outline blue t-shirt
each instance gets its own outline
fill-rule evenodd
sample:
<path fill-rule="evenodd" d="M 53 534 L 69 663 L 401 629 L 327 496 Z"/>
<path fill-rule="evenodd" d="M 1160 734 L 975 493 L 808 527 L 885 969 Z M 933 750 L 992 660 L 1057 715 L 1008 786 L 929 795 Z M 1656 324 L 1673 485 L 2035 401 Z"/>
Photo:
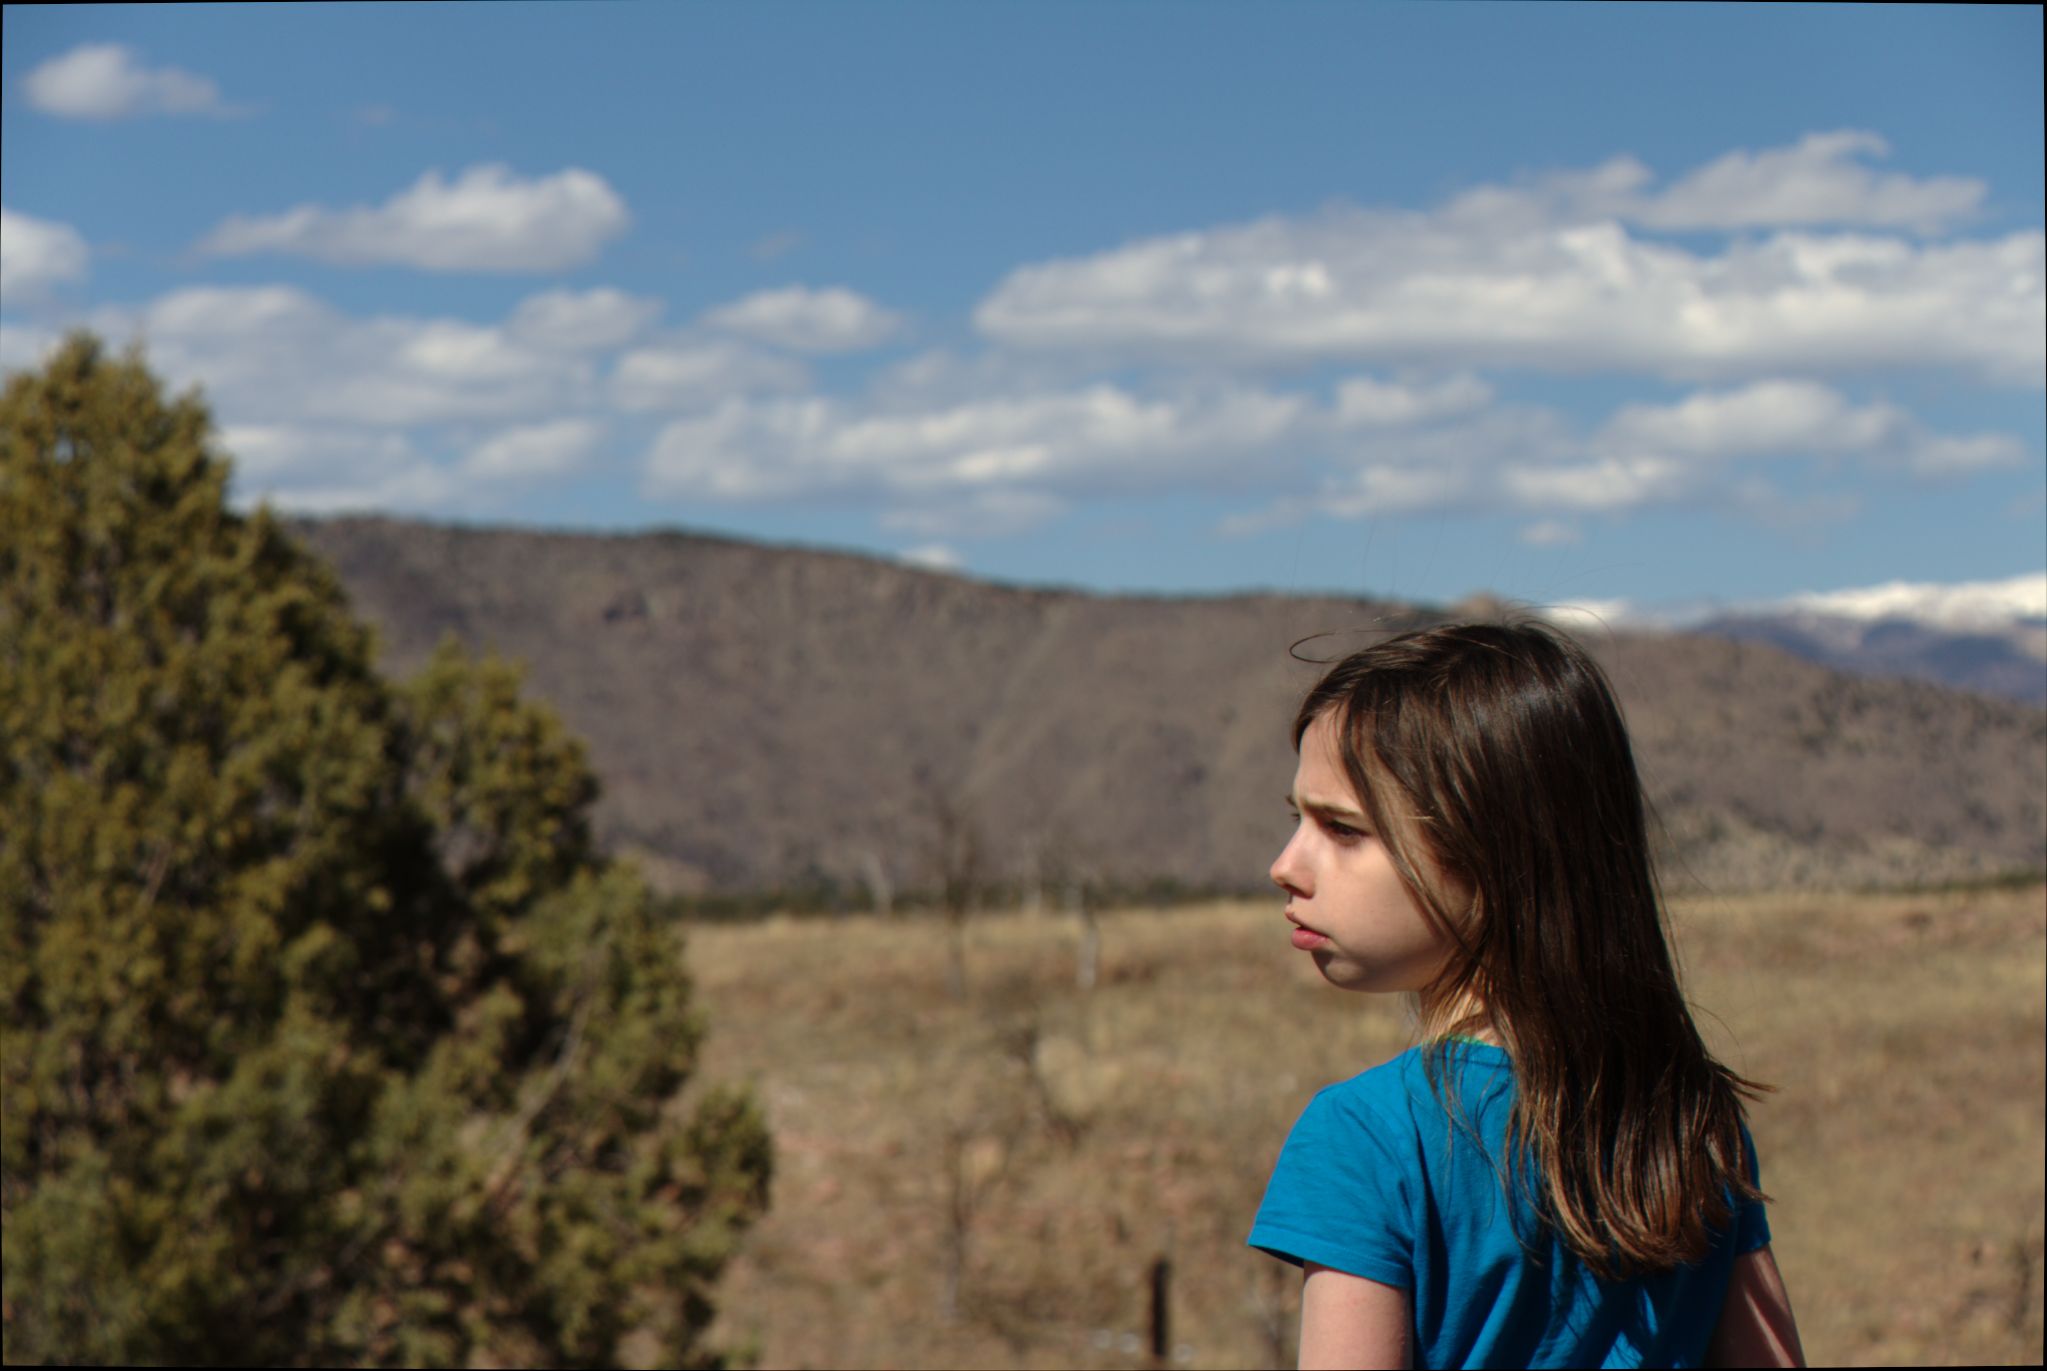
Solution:
<path fill-rule="evenodd" d="M 1762 1205 L 1740 1204 L 1730 1230 L 1701 1263 L 1618 1284 L 1598 1280 L 1537 1217 L 1525 1180 L 1511 1205 L 1493 1161 L 1504 1157 L 1514 1083 L 1508 1054 L 1498 1047 L 1460 1040 L 1450 1043 L 1441 1083 L 1459 1094 L 1466 1116 L 1489 1150 L 1483 1154 L 1449 1116 L 1426 1080 L 1420 1047 L 1315 1095 L 1294 1127 L 1275 1166 L 1249 1238 L 1250 1245 L 1296 1264 L 1309 1261 L 1407 1290 L 1411 1300 L 1415 1364 L 1421 1367 L 1698 1365 L 1716 1326 L 1735 1257 L 1770 1243 Z M 1752 1182 L 1758 1179 L 1753 1142 L 1744 1126 L 1742 1136 Z"/>

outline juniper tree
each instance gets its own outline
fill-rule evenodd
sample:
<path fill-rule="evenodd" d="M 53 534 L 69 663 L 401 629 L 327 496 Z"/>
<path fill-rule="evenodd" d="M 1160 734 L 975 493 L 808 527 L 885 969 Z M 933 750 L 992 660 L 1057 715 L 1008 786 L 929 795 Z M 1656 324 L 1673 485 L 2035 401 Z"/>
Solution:
<path fill-rule="evenodd" d="M 633 1351 L 664 1363 L 705 1363 L 712 1283 L 767 1197 L 770 1143 L 750 1097 L 730 1090 L 685 1090 L 703 1033 L 676 942 L 634 876 L 594 848 L 588 818 L 596 787 L 580 746 L 503 666 L 447 646 L 404 687 L 383 682 L 337 582 L 265 512 L 236 515 L 199 399 L 169 400 L 138 357 L 115 359 L 80 334 L 0 396 L 0 992 L 5 1008 L 0 1176 L 6 1360 L 203 1363 L 600 1364 Z"/>

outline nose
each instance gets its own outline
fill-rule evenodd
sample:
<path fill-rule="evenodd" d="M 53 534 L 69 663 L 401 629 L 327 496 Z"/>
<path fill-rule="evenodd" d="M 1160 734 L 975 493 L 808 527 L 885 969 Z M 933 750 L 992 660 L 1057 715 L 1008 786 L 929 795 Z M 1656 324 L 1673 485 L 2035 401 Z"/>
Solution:
<path fill-rule="evenodd" d="M 1281 889 L 1291 896 L 1306 897 L 1312 893 L 1307 887 L 1305 870 L 1299 858 L 1300 833 L 1298 829 L 1274 860 L 1269 870 L 1270 879 Z"/>

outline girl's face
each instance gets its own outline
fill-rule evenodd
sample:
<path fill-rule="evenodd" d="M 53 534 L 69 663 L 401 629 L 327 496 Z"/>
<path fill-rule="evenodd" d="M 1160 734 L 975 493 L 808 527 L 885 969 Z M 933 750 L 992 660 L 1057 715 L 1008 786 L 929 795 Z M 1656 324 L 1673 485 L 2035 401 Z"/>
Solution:
<path fill-rule="evenodd" d="M 1312 956 L 1323 977 L 1340 988 L 1379 993 L 1422 990 L 1442 971 L 1454 944 L 1431 923 L 1401 877 L 1383 840 L 1372 828 L 1340 762 L 1331 714 L 1324 712 L 1303 734 L 1290 802 L 1300 816 L 1296 832 L 1270 868 L 1272 880 L 1287 893 L 1286 918 L 1295 925 L 1292 943 Z"/>

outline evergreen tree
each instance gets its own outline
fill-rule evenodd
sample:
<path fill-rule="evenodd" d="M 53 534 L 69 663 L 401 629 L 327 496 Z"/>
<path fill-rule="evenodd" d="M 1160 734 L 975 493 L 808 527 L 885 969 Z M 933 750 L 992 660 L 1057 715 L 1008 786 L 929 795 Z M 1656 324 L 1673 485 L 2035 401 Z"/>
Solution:
<path fill-rule="evenodd" d="M 675 939 L 634 877 L 595 851 L 587 820 L 596 785 L 580 748 L 549 711 L 520 698 L 517 673 L 447 646 L 404 688 L 386 685 L 336 581 L 264 511 L 242 518 L 226 508 L 227 463 L 209 448 L 209 416 L 194 396 L 170 401 L 138 357 L 114 360 L 82 334 L 0 396 L 0 994 L 5 1004 L 0 1174 L 6 1360 L 238 1364 L 603 1364 L 625 1357 L 704 1365 L 712 1283 L 767 1198 L 770 1142 L 750 1097 L 730 1090 L 683 1093 L 703 1034 Z"/>

